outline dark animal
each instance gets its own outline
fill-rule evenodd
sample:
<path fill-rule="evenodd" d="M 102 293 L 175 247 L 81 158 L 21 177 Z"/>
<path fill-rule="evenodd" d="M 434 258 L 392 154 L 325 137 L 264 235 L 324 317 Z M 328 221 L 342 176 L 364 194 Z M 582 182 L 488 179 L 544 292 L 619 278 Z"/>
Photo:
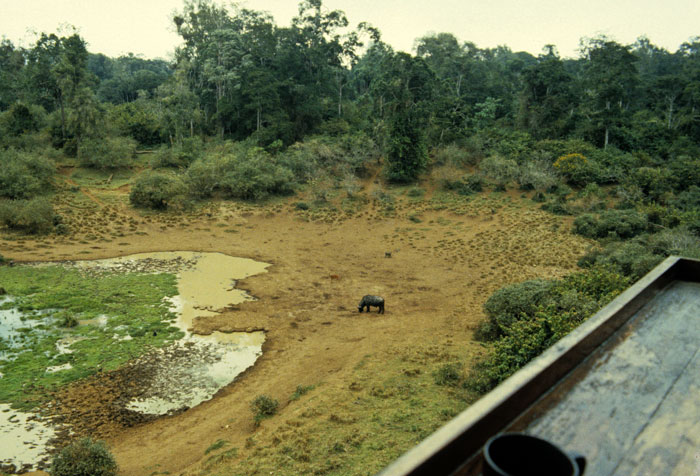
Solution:
<path fill-rule="evenodd" d="M 358 306 L 358 311 L 362 313 L 365 306 L 367 312 L 370 312 L 370 306 L 378 307 L 378 313 L 384 314 L 384 308 L 385 302 L 383 298 L 378 296 L 370 295 L 365 295 L 360 302 Z"/>

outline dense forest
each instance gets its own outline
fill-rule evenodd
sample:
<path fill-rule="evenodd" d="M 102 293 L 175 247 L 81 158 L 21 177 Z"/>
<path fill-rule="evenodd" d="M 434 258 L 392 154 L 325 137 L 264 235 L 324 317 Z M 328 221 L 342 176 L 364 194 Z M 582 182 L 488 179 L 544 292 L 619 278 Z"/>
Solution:
<path fill-rule="evenodd" d="M 582 273 L 562 280 L 532 281 L 501 289 L 486 304 L 489 321 L 479 330 L 480 338 L 496 342 L 497 356 L 471 384 L 485 391 L 547 346 L 670 253 L 700 258 L 700 38 L 690 39 L 672 53 L 642 37 L 629 46 L 603 36 L 582 39 L 579 58 L 563 59 L 551 44 L 538 56 L 501 47 L 484 49 L 444 32 L 416 39 L 415 54 L 394 51 L 371 24 L 361 23 L 353 28 L 342 11 L 327 11 L 320 0 L 303 0 L 290 26 L 277 26 L 269 14 L 199 1 L 186 1 L 183 10 L 172 19 L 182 40 L 171 63 L 129 55 L 115 58 L 89 52 L 81 35 L 41 34 L 33 46 L 21 49 L 5 38 L 0 45 L 0 224 L 23 233 L 66 233 L 66 226 L 52 208 L 51 190 L 57 162 L 70 159 L 87 168 L 117 169 L 131 166 L 137 151 L 153 150 L 153 162 L 132 186 L 130 199 L 133 206 L 176 211 L 208 198 L 255 200 L 289 194 L 323 176 L 352 193 L 358 180 L 379 165 L 388 183 L 411 184 L 430 173 L 443 189 L 462 195 L 519 187 L 551 213 L 575 216 L 574 232 L 600 241 L 600 246 L 581 259 Z"/>

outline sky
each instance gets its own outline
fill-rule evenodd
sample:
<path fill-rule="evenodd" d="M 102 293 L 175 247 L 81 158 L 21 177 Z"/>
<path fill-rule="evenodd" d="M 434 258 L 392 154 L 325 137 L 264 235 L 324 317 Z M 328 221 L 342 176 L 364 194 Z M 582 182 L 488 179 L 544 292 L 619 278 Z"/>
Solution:
<path fill-rule="evenodd" d="M 415 40 L 430 33 L 451 32 L 460 42 L 469 41 L 482 48 L 504 45 L 515 51 L 526 51 L 537 56 L 546 44 L 554 44 L 562 57 L 578 57 L 579 39 L 603 34 L 623 44 L 631 44 L 640 36 L 647 36 L 652 43 L 673 52 L 684 42 L 700 34 L 700 0 L 323 0 L 325 9 L 344 11 L 352 27 L 365 20 L 382 31 L 382 38 L 396 50 L 414 52 Z M 170 58 L 179 40 L 171 20 L 172 14 L 183 9 L 184 0 L 0 0 L 0 37 L 6 37 L 16 45 L 31 46 L 40 32 L 72 34 L 70 26 L 74 26 L 87 43 L 89 51 L 113 57 L 131 53 L 148 58 Z M 272 13 L 278 26 L 287 26 L 298 9 L 298 0 L 241 0 L 238 4 L 247 8 Z"/>

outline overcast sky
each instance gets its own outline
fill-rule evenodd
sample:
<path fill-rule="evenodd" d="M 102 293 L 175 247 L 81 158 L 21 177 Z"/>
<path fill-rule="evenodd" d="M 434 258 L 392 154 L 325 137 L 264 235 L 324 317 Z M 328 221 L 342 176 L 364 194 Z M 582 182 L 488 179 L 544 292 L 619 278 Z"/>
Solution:
<path fill-rule="evenodd" d="M 527 51 L 537 56 L 545 44 L 555 44 L 563 57 L 576 57 L 580 38 L 604 34 L 623 44 L 632 44 L 638 36 L 645 35 L 655 44 L 674 52 L 682 43 L 695 36 L 700 36 L 700 0 L 324 0 L 324 8 L 344 10 L 352 26 L 364 20 L 379 28 L 385 41 L 398 50 L 413 52 L 414 40 L 429 33 L 451 32 L 461 41 L 470 41 L 483 48 L 505 45 L 516 51 Z M 30 46 L 36 37 L 32 32 L 57 32 L 69 25 L 75 26 L 88 44 L 89 51 L 115 57 L 129 52 L 149 58 L 168 58 L 179 42 L 171 21 L 172 13 L 182 9 L 183 0 L 0 0 L 0 37 L 5 36 L 17 45 Z M 298 0 L 246 0 L 238 3 L 247 8 L 271 12 L 279 26 L 287 26 L 297 11 Z"/>

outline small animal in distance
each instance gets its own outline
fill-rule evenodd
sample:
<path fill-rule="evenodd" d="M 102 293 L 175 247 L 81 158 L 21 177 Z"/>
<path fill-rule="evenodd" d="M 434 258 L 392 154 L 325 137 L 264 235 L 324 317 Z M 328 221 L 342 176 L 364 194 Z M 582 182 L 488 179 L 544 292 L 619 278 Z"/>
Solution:
<path fill-rule="evenodd" d="M 365 307 L 367 312 L 370 312 L 370 307 L 378 307 L 378 313 L 384 314 L 384 309 L 385 303 L 384 298 L 378 296 L 370 295 L 365 295 L 360 302 L 358 306 L 358 310 L 361 314 Z"/>

